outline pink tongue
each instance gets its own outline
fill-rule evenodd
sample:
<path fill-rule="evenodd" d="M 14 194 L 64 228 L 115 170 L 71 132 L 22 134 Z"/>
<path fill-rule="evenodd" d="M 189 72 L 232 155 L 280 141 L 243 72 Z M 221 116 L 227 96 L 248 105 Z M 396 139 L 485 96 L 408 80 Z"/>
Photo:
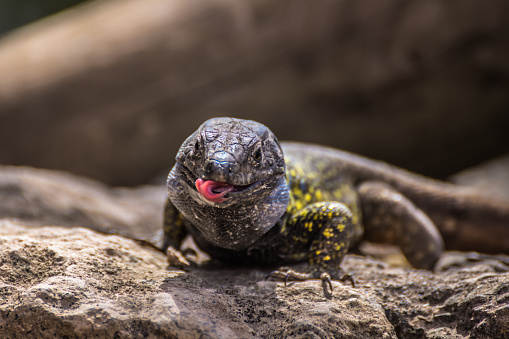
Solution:
<path fill-rule="evenodd" d="M 218 182 L 210 180 L 196 179 L 195 185 L 199 193 L 207 200 L 213 202 L 219 203 L 224 201 L 224 195 L 234 189 L 234 186 L 230 184 L 222 182 Z"/>

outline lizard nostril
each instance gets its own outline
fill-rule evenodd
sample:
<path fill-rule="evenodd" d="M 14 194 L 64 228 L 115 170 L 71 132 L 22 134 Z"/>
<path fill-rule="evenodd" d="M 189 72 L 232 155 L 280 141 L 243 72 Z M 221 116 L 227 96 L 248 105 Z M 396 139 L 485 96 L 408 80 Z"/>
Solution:
<path fill-rule="evenodd" d="M 206 172 L 210 173 L 212 170 L 212 162 L 208 162 L 205 168 Z"/>

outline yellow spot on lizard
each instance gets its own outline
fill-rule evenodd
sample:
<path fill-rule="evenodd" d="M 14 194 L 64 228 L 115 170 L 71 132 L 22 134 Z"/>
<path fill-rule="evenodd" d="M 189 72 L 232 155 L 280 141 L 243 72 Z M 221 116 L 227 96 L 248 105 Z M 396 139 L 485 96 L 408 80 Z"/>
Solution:
<path fill-rule="evenodd" d="M 336 226 L 339 231 L 342 232 L 344 231 L 345 227 L 345 225 L 343 224 L 339 224 Z"/>
<path fill-rule="evenodd" d="M 323 231 L 323 235 L 327 238 L 329 238 L 333 236 L 334 234 L 332 229 L 328 228 Z"/>

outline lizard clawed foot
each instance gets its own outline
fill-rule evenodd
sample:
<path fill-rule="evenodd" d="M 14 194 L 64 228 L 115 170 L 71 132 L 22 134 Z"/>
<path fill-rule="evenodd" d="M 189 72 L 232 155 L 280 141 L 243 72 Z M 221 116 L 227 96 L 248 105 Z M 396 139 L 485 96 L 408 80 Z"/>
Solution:
<path fill-rule="evenodd" d="M 351 283 L 352 287 L 355 287 L 355 283 L 353 278 L 351 274 L 349 273 L 344 273 L 343 271 L 343 274 L 338 280 L 341 282 L 349 281 Z"/>
<path fill-rule="evenodd" d="M 333 292 L 332 281 L 333 280 L 330 274 L 326 272 L 318 272 L 306 273 L 298 272 L 288 268 L 281 268 L 270 273 L 266 276 L 265 280 L 280 280 L 284 281 L 286 287 L 288 281 L 302 281 L 320 278 L 324 284 L 324 294 L 327 295 L 327 285 L 330 290 L 330 295 Z M 338 280 L 341 282 L 349 281 L 352 285 L 352 287 L 355 287 L 355 284 L 351 274 L 346 274 L 341 269 L 342 276 Z"/>
<path fill-rule="evenodd" d="M 186 268 L 190 266 L 190 262 L 186 259 L 182 253 L 174 248 L 174 247 L 171 246 L 167 248 L 166 252 L 168 264 L 172 267 L 176 267 L 177 268 L 182 269 Z"/>
<path fill-rule="evenodd" d="M 327 273 L 325 272 L 321 274 L 320 278 L 324 284 L 325 283 L 328 284 L 330 290 L 330 294 L 334 293 L 333 292 L 332 281 L 331 276 Z M 327 294 L 326 287 L 325 285 L 324 287 L 324 292 L 325 296 Z"/>
<path fill-rule="evenodd" d="M 305 273 L 297 272 L 291 269 L 287 268 L 283 268 L 280 270 L 276 270 L 268 274 L 265 279 L 266 280 L 272 279 L 277 280 L 283 280 L 286 287 L 288 281 L 303 281 L 311 279 L 313 279 L 313 275 L 310 273 Z"/>

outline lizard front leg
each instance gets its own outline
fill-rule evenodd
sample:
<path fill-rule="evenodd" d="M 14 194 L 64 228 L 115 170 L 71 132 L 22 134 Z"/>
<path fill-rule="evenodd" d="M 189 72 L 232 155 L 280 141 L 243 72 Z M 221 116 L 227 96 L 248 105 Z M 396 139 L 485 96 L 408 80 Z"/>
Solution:
<path fill-rule="evenodd" d="M 164 212 L 164 235 L 162 249 L 167 255 L 167 259 L 170 266 L 180 268 L 190 267 L 189 262 L 180 251 L 181 244 L 187 233 L 185 227 L 183 217 L 174 206 L 168 198 L 166 201 Z"/>
<path fill-rule="evenodd" d="M 282 230 L 283 240 L 281 246 L 281 253 L 288 261 L 297 260 L 303 256 L 307 256 L 309 265 L 302 273 L 289 269 L 280 269 L 269 274 L 268 278 L 280 279 L 286 281 L 295 280 L 321 279 L 329 284 L 332 291 L 331 279 L 343 281 L 348 280 L 353 284 L 353 279 L 341 269 L 340 265 L 349 247 L 352 235 L 352 213 L 344 204 L 336 202 L 322 202 L 309 205 L 292 216 Z"/>

